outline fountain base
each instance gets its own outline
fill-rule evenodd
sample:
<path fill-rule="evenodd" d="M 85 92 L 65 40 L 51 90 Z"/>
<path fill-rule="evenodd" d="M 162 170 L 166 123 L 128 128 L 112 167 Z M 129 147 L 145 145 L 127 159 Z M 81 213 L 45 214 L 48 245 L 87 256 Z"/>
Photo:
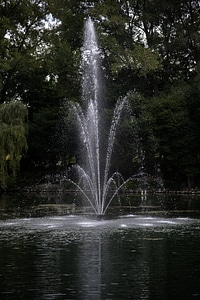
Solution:
<path fill-rule="evenodd" d="M 96 217 L 97 220 L 100 221 L 104 219 L 105 219 L 105 215 L 101 214 L 97 214 Z"/>

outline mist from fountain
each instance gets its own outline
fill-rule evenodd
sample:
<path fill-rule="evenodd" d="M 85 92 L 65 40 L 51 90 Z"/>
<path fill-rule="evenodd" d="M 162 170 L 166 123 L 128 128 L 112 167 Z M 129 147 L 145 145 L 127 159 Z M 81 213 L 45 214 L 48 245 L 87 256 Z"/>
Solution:
<path fill-rule="evenodd" d="M 79 183 L 74 183 L 97 215 L 104 215 L 108 207 L 119 191 L 125 184 L 125 182 L 119 172 L 115 172 L 110 177 L 110 167 L 117 127 L 124 107 L 127 102 L 126 97 L 117 101 L 114 111 L 109 132 L 106 153 L 105 152 L 102 145 L 100 136 L 102 136 L 100 120 L 100 105 L 102 92 L 101 79 L 101 53 L 98 44 L 93 22 L 90 17 L 85 23 L 84 38 L 84 43 L 82 49 L 82 62 L 81 66 L 82 74 L 82 106 L 78 103 L 73 104 L 73 110 L 77 118 L 80 132 L 81 142 L 84 149 L 83 159 L 84 167 L 79 165 L 76 166 L 79 174 Z"/>

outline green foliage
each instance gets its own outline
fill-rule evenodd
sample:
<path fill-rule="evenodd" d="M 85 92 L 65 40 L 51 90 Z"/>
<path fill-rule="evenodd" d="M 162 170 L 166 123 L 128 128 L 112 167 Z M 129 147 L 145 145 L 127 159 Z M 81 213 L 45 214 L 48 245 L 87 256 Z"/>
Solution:
<path fill-rule="evenodd" d="M 112 69 L 114 73 L 118 72 L 123 69 L 131 69 L 135 71 L 138 75 L 139 77 L 142 76 L 146 76 L 148 73 L 156 71 L 160 69 L 161 67 L 161 63 L 160 63 L 158 54 L 154 53 L 149 49 L 145 48 L 140 45 L 136 45 L 133 50 L 128 49 L 124 49 L 122 53 L 117 53 L 119 54 L 115 56 L 115 60 L 111 68 L 113 68 Z"/>
<path fill-rule="evenodd" d="M 44 1 L 39 1 L 40 3 L 33 1 L 25 0 L 19 1 L 13 0 L 15 1 L 2 1 L 0 8 L 0 67 L 1 65 L 0 72 L 1 85 L 0 96 L 0 101 L 3 102 L 13 97 L 19 96 L 23 96 L 25 90 L 28 91 L 27 82 L 21 79 L 24 78 L 36 69 L 41 67 L 41 59 L 45 52 L 45 43 L 47 44 L 46 35 L 47 37 L 47 30 L 42 26 L 48 11 Z"/>
<path fill-rule="evenodd" d="M 26 105 L 21 102 L 17 100 L 12 100 L 12 101 L 4 103 L 0 105 L 0 181 L 1 187 L 6 187 L 7 181 L 11 171 L 12 173 L 12 177 L 15 178 L 20 165 L 20 161 L 22 157 L 23 152 L 27 151 L 27 142 L 26 138 L 27 134 L 27 128 L 26 124 L 28 115 L 28 110 Z"/>
<path fill-rule="evenodd" d="M 146 172 L 152 175 L 157 175 L 157 171 L 158 157 L 159 156 L 158 149 L 157 139 L 154 135 L 153 128 L 153 122 L 151 114 L 145 101 L 146 99 L 136 92 L 132 92 L 127 95 L 128 103 L 129 101 L 128 109 L 125 113 L 120 123 L 120 127 L 117 134 L 116 141 L 116 145 L 114 153 L 115 161 L 114 163 L 116 168 L 123 172 L 123 174 L 127 177 L 137 174 L 141 172 Z"/>
<path fill-rule="evenodd" d="M 106 86 L 105 101 L 109 110 L 120 96 L 129 95 L 131 108 L 133 113 L 123 121 L 120 130 L 118 149 L 122 158 L 121 163 L 124 173 L 130 174 L 135 167 L 139 166 L 138 160 L 145 154 L 148 169 L 153 168 L 153 158 L 160 156 L 162 169 L 165 178 L 172 178 L 176 181 L 183 181 L 185 177 L 195 177 L 197 184 L 200 177 L 199 170 L 200 134 L 198 129 L 200 125 L 200 54 L 200 37 L 199 30 L 200 24 L 199 1 L 158 0 L 146 1 L 105 0 L 91 1 L 40 0 L 36 1 L 28 0 L 2 0 L 0 4 L 0 100 L 2 104 L 10 99 L 18 99 L 29 106 L 29 133 L 28 142 L 29 148 L 27 157 L 33 164 L 46 165 L 55 164 L 59 156 L 55 143 L 53 147 L 56 151 L 50 151 L 51 139 L 54 134 L 54 128 L 59 119 L 58 109 L 65 98 L 71 101 L 80 101 L 81 74 L 79 69 L 80 53 L 83 37 L 84 20 L 88 15 L 92 16 L 97 30 L 102 53 L 102 62 L 104 73 L 102 80 Z M 60 149 L 63 162 L 74 156 L 76 151 L 74 135 L 74 124 L 69 121 L 67 126 L 64 130 L 67 134 Z M 9 153 L 0 151 L 4 158 L 2 161 L 6 167 L 9 174 L 11 170 L 11 161 L 5 162 L 5 157 Z M 9 130 L 3 124 L 0 129 L 1 135 Z M 135 151 L 137 144 L 141 150 L 140 154 Z M 16 128 L 18 135 L 21 130 Z"/>
<path fill-rule="evenodd" d="M 173 178 L 177 181 L 182 180 L 192 174 L 199 174 L 199 160 L 194 155 L 196 151 L 195 149 L 197 145 L 192 119 L 190 119 L 188 108 L 188 100 L 189 86 L 181 84 L 173 88 L 167 94 L 165 93 L 161 94 L 153 99 L 150 105 L 152 114 L 154 121 L 154 130 L 159 142 L 159 149 L 161 165 L 167 179 Z"/>

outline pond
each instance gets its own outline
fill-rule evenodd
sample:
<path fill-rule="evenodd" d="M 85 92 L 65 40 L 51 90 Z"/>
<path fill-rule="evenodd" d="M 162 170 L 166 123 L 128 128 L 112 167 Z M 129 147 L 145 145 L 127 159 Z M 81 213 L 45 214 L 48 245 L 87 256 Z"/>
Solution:
<path fill-rule="evenodd" d="M 180 197 L 174 201 L 174 196 L 160 201 L 163 197 L 159 196 L 160 206 L 156 200 L 150 197 L 143 202 L 140 209 L 136 209 L 137 198 L 133 206 L 119 211 L 121 212 L 98 222 L 92 215 L 68 214 L 53 214 L 41 217 L 28 215 L 24 216 L 13 217 L 13 211 L 10 215 L 4 199 L 0 206 L 4 208 L 4 213 L 0 221 L 0 299 L 32 299 L 36 300 L 69 299 L 137 299 L 164 299 L 200 299 L 200 226 L 199 209 L 200 199 L 196 197 L 188 199 Z M 7 216 L 5 219 L 5 210 L 7 208 Z M 168 201 L 169 208 L 165 209 Z"/>

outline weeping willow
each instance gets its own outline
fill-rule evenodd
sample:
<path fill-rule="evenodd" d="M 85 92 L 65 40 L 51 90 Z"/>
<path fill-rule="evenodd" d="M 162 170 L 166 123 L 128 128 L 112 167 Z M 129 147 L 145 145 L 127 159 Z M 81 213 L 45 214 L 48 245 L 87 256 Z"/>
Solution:
<path fill-rule="evenodd" d="M 27 106 L 20 101 L 16 100 L 11 100 L 10 102 L 6 102 L 0 105 L 0 184 L 2 188 L 5 188 L 9 177 L 16 178 L 16 176 L 20 166 L 20 161 L 23 154 L 27 149 L 27 126 L 28 110 Z"/>

